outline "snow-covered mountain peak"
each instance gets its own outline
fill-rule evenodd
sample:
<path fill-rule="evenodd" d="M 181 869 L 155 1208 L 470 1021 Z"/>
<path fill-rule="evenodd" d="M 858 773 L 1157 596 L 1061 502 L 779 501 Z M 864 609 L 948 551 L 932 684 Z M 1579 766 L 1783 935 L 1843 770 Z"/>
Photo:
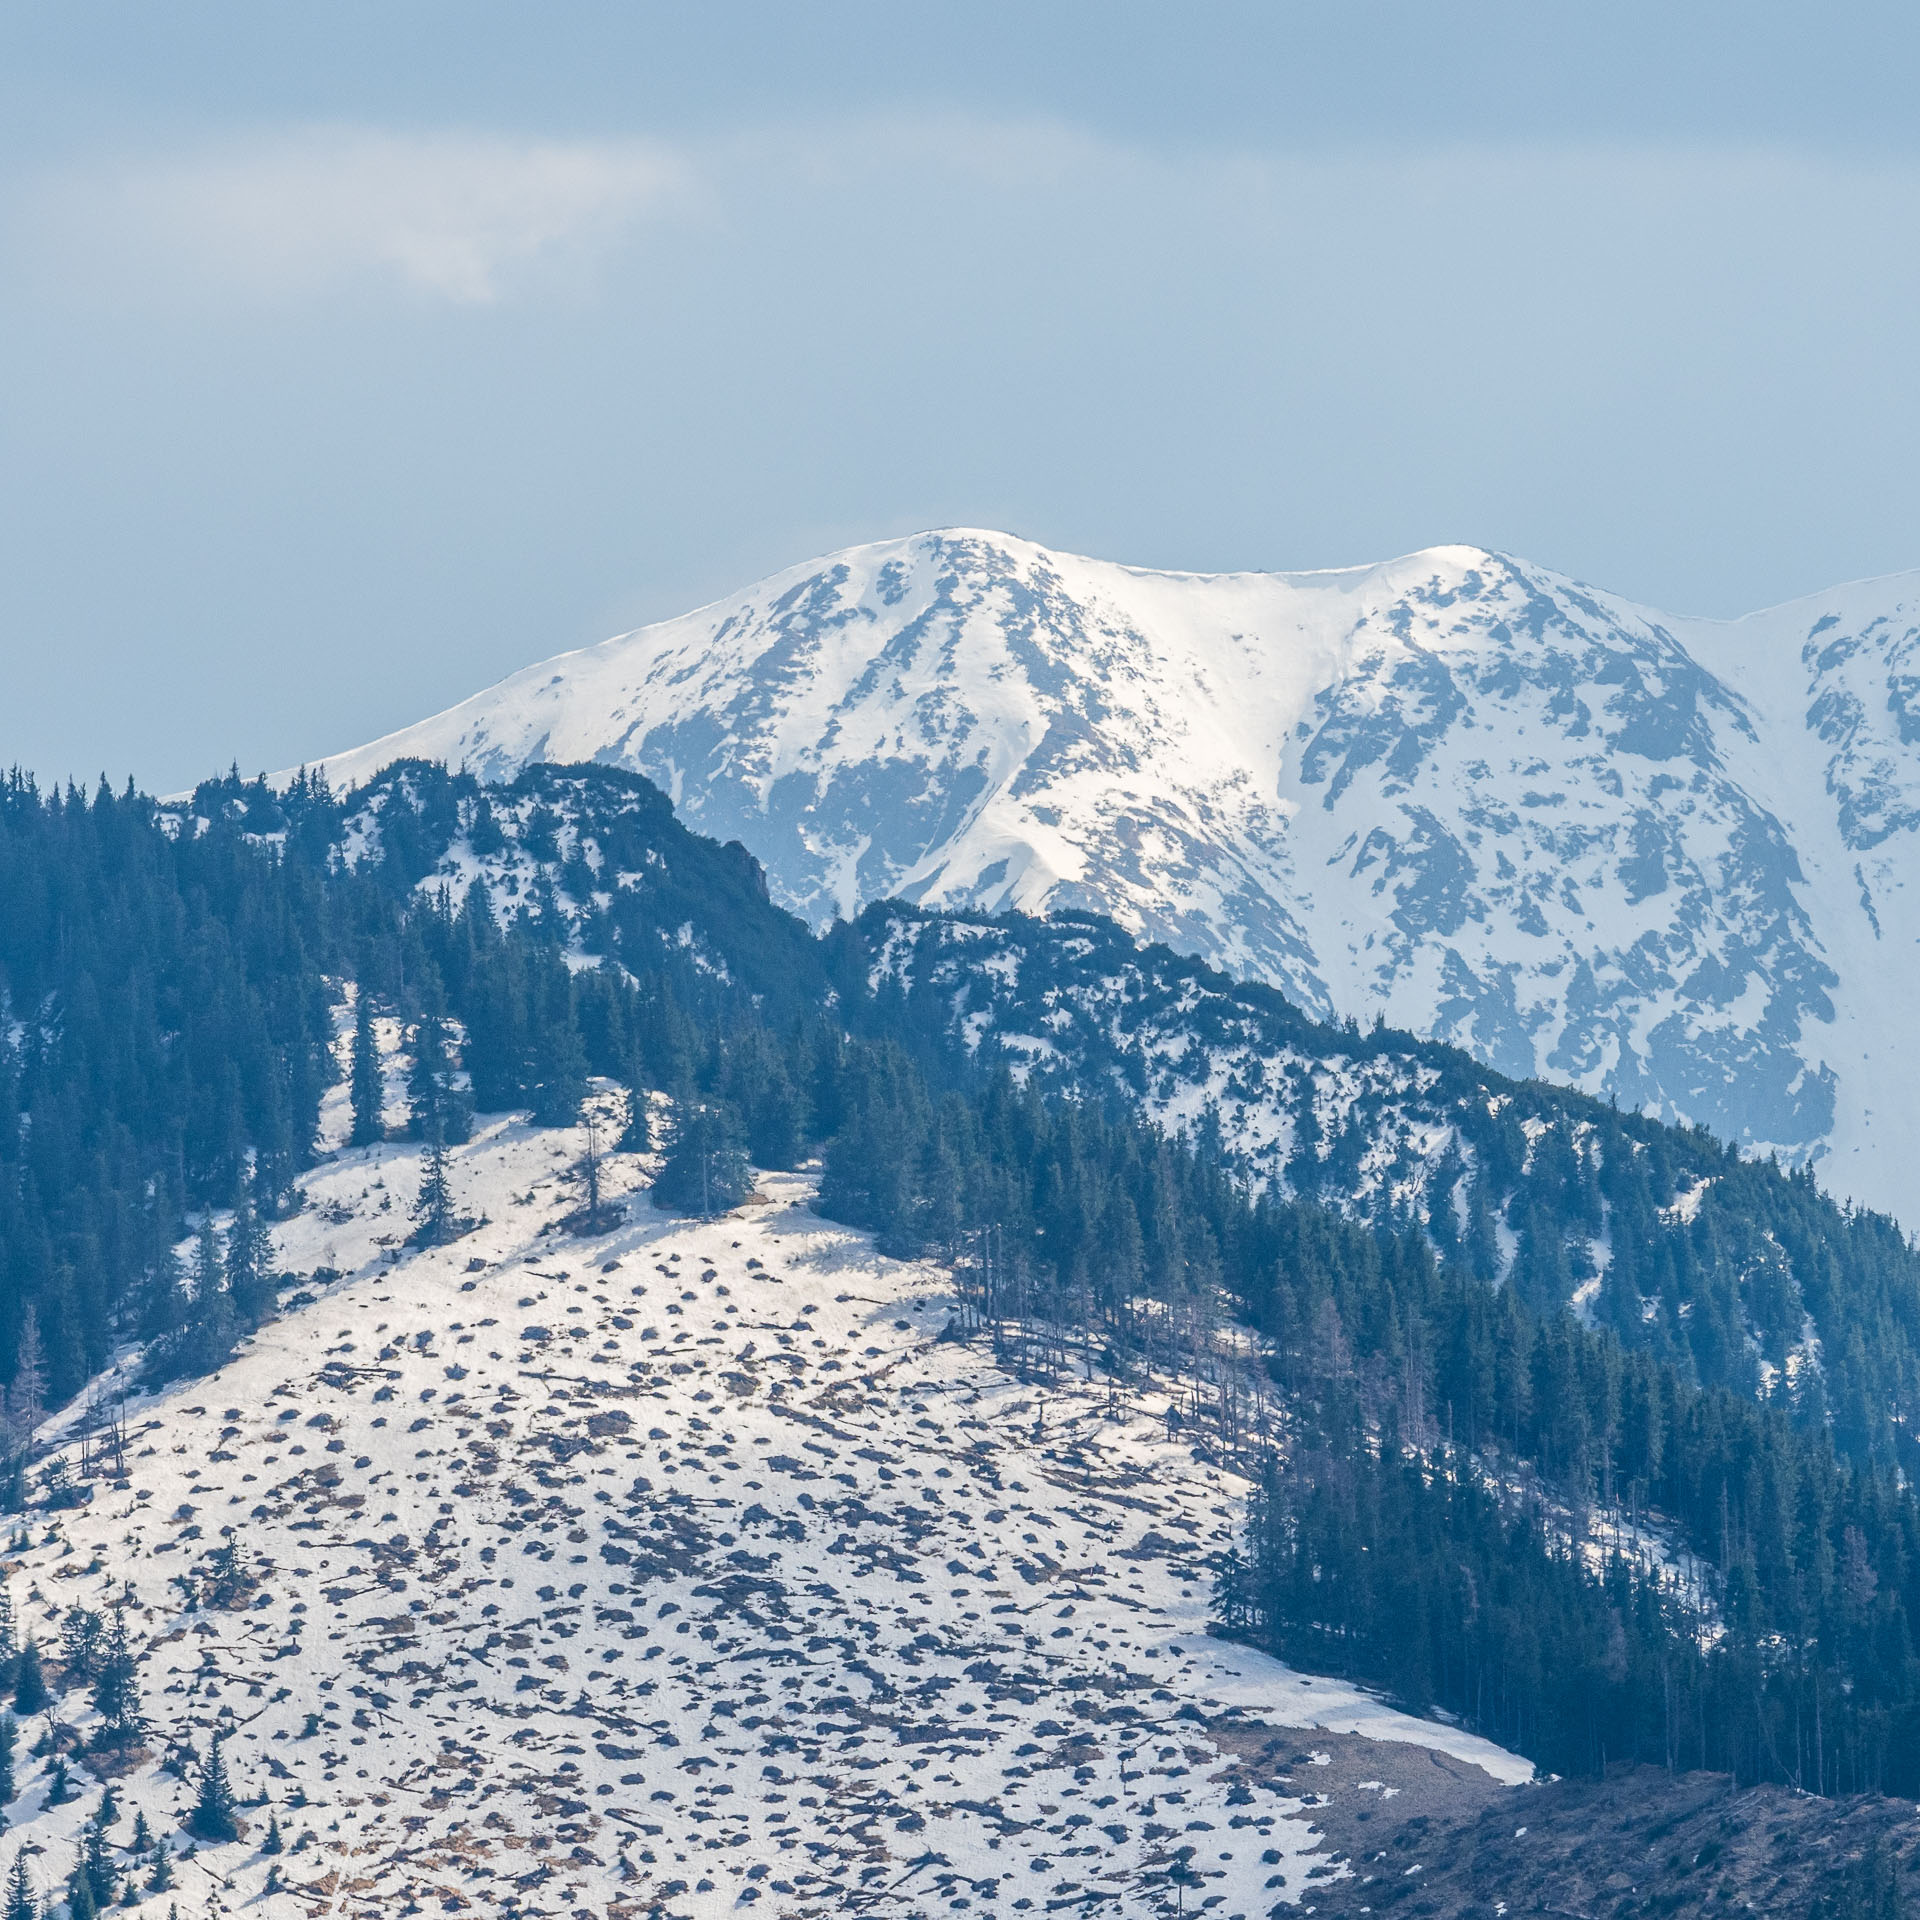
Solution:
<path fill-rule="evenodd" d="M 600 761 L 648 774 L 701 832 L 741 840 L 765 863 L 775 897 L 818 924 L 882 896 L 978 910 L 1084 908 L 1286 990 L 1313 1013 L 1388 1020 L 1463 1045 L 1506 1073 L 1547 1075 L 1825 1167 L 1844 1193 L 1898 1206 L 1908 1145 L 1897 1094 L 1910 1072 L 1882 963 L 1903 936 L 1905 836 L 1920 829 L 1920 577 L 1865 582 L 1730 624 L 1670 618 L 1511 556 L 1455 544 L 1335 572 L 1201 574 L 1145 571 L 964 527 L 873 543 L 787 570 L 703 609 L 535 666 L 437 717 L 326 763 L 337 785 L 406 755 L 440 759 L 497 780 L 534 761 Z"/>

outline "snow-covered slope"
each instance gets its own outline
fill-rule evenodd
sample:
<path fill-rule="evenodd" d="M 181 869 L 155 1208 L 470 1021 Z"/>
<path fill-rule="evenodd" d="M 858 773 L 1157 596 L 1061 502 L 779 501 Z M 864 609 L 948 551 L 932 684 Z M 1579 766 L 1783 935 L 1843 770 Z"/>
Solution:
<path fill-rule="evenodd" d="M 742 840 L 766 865 L 776 897 L 818 922 L 889 894 L 936 906 L 1099 909 L 1151 937 L 1280 986 L 1316 1014 L 1373 1017 L 1463 1045 L 1505 1073 L 1545 1075 L 1820 1166 L 1839 1191 L 1898 1210 L 1920 1136 L 1897 1094 L 1920 1060 L 1892 957 L 1920 933 L 1899 876 L 1920 822 L 1920 584 L 1870 582 L 1727 626 L 1664 618 L 1516 559 L 1454 546 L 1343 573 L 1200 576 L 1143 572 L 964 529 L 874 544 L 791 570 L 704 610 L 532 668 L 436 718 L 326 763 L 336 785 L 413 754 L 505 778 L 530 761 L 602 760 L 648 773 L 701 832 Z"/>
<path fill-rule="evenodd" d="M 308 1205 L 274 1237 L 306 1289 L 220 1373 L 130 1401 L 124 1476 L 96 1479 L 90 1505 L 33 1519 L 0 1566 L 21 1630 L 50 1647 L 71 1610 L 126 1605 L 152 1732 L 119 1778 L 114 1860 L 145 1888 L 154 1863 L 127 1850 L 136 1815 L 169 1850 L 176 1887 L 139 1903 L 263 1915 L 458 1912 L 693 1916 L 1046 1912 L 1104 1900 L 1128 1916 L 1169 1911 L 1171 1869 L 1184 1856 L 1223 1920 L 1266 1914 L 1334 1871 L 1323 1797 L 1518 1781 L 1531 1769 L 1485 1743 L 1205 1635 L 1209 1562 L 1238 1528 L 1246 1484 L 1197 1428 L 1174 1437 L 1165 1413 L 1179 1381 L 1017 1380 L 984 1347 L 946 1338 L 953 1283 L 940 1268 L 893 1262 L 809 1212 L 804 1178 L 772 1175 L 742 1213 L 703 1224 L 665 1217 L 631 1192 L 641 1164 L 617 1157 L 618 1224 L 584 1239 L 567 1227 L 581 1136 L 493 1120 L 451 1157 L 457 1200 L 486 1221 L 447 1249 L 404 1248 L 420 1149 L 392 1144 L 335 1153 L 302 1182 Z M 73 1756 L 77 1798 L 49 1806 L 52 1767 L 24 1757 L 8 1822 L 43 1889 L 63 1878 L 100 1792 Z M 182 1859 L 188 1786 L 162 1763 L 221 1734 L 248 1831 Z M 229 1536 L 240 1548 L 241 1590 L 207 1604 L 207 1558 Z M 79 1687 L 57 1703 L 57 1746 L 85 1745 L 95 1720 Z M 261 1851 L 272 1819 L 289 1850 Z"/>

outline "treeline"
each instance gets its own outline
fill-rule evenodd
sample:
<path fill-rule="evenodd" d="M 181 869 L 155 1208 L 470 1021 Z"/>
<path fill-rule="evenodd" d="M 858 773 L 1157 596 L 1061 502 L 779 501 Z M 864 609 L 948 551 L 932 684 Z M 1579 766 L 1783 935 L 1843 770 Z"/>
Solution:
<path fill-rule="evenodd" d="M 1873 1495 L 1842 1487 L 1831 1502 L 1815 1500 L 1794 1544 L 1805 1551 L 1763 1595 L 1745 1565 L 1674 1585 L 1587 1535 L 1588 1556 L 1573 1550 L 1578 1502 L 1548 1478 L 1501 1481 L 1502 1462 L 1413 1447 L 1376 1431 L 1326 1430 L 1310 1419 L 1295 1430 L 1284 1462 L 1271 1461 L 1254 1503 L 1244 1551 L 1225 1570 L 1217 1593 L 1222 1624 L 1307 1670 L 1338 1673 L 1384 1689 L 1417 1711 L 1435 1707 L 1558 1773 L 1585 1773 L 1621 1759 L 1709 1769 L 1826 1792 L 1920 1790 L 1909 1593 L 1882 1588 L 1876 1567 L 1911 1553 L 1913 1533 L 1904 1513 L 1876 1530 Z"/>
<path fill-rule="evenodd" d="M 772 906 L 749 858 L 686 833 L 653 787 L 628 775 L 540 770 L 492 797 L 436 768 L 405 768 L 378 793 L 379 857 L 349 863 L 343 856 L 346 811 L 320 780 L 303 778 L 284 794 L 233 775 L 203 785 L 185 817 L 133 791 L 42 790 L 18 773 L 0 784 L 0 1371 L 6 1432 L 15 1439 L 100 1369 L 118 1339 L 145 1339 L 153 1373 L 205 1371 L 272 1310 L 278 1286 L 261 1228 L 295 1202 L 294 1177 L 312 1161 L 322 1095 L 338 1076 L 333 1021 L 347 982 L 357 982 L 359 1011 L 401 1020 L 411 1060 L 410 1127 L 458 1139 L 465 1101 L 562 1125 L 577 1114 L 588 1074 L 719 1099 L 716 1122 L 765 1166 L 791 1165 L 810 1133 L 814 1089 L 789 1077 L 790 1048 L 764 1031 L 776 1014 L 794 1031 L 823 995 L 807 932 Z M 565 959 L 573 924 L 538 891 L 497 903 L 478 887 L 460 903 L 415 891 L 451 832 L 516 806 L 547 833 L 569 785 L 602 808 L 601 831 L 649 880 L 602 908 L 593 931 L 622 966 L 577 973 Z M 377 1104 L 355 1118 L 360 1140 L 380 1129 Z"/>
<path fill-rule="evenodd" d="M 250 1186 L 271 1209 L 309 1156 L 328 1077 L 329 994 L 322 974 L 338 957 L 328 890 L 315 875 L 271 862 L 230 827 L 175 838 L 147 799 L 132 792 L 41 792 L 17 774 L 0 785 L 0 1302 L 0 1377 L 13 1382 L 29 1313 L 34 1315 L 49 1394 L 64 1401 L 105 1361 L 120 1315 L 164 1272 L 188 1209 L 232 1205 Z"/>
<path fill-rule="evenodd" d="M 1810 1430 L 1830 1426 L 1845 1456 L 1920 1475 L 1920 1253 L 1892 1219 L 1839 1207 L 1805 1174 L 1746 1159 L 1699 1128 L 1665 1125 L 1558 1086 L 1504 1080 L 1456 1049 L 1386 1029 L 1317 1023 L 1269 987 L 1233 981 L 1193 959 L 1139 943 L 1099 916 L 945 915 L 883 902 L 825 940 L 842 993 L 856 1005 L 873 981 L 877 1029 L 896 1036 L 937 1085 L 972 1051 L 990 1063 L 997 1050 L 1070 1095 L 1096 1089 L 1188 1112 L 1196 1139 L 1244 1174 L 1279 1175 L 1288 1192 L 1384 1227 L 1425 1233 L 1441 1257 L 1551 1316 L 1577 1295 L 1585 1315 L 1627 1346 L 1649 1350 L 1695 1384 L 1772 1400 Z M 1264 1157 L 1260 1112 L 1291 1121 L 1284 1163 Z M 1243 1102 L 1256 1122 L 1248 1131 L 1220 1129 Z M 1437 1132 L 1449 1143 L 1436 1162 L 1429 1144 Z"/>
<path fill-rule="evenodd" d="M 1003 1277 L 1021 1309 L 1074 1325 L 1121 1367 L 1162 1339 L 1201 1343 L 1221 1293 L 1266 1337 L 1269 1373 L 1285 1393 L 1284 1467 L 1270 1470 L 1245 1549 L 1221 1582 L 1222 1619 L 1298 1664 L 1386 1687 L 1419 1709 L 1435 1705 L 1558 1772 L 1588 1771 L 1617 1758 L 1714 1768 L 1821 1789 L 1920 1792 L 1920 1529 L 1913 1500 L 1891 1474 L 1844 1463 L 1826 1432 L 1723 1389 L 1701 1390 L 1673 1362 L 1489 1286 L 1415 1229 L 1357 1223 L 1314 1204 L 1248 1197 L 1202 1147 L 1172 1143 L 1126 1115 L 1017 1088 L 1004 1069 L 981 1086 L 936 1093 L 900 1047 L 860 1048 L 848 1067 L 847 1125 L 826 1145 L 821 1210 L 874 1229 L 893 1251 L 967 1250 L 990 1223 Z M 1619 1512 L 1624 1527 L 1651 1516 L 1706 1566 L 1697 1590 L 1676 1594 L 1623 1554 L 1590 1567 L 1571 1548 L 1596 1503 Z"/>
<path fill-rule="evenodd" d="M 1769 1246 L 1791 1259 L 1793 1284 L 1911 1318 L 1910 1251 L 1874 1222 L 1845 1223 L 1807 1184 L 1717 1157 L 1714 1196 L 1683 1236 L 1640 1229 L 1705 1151 L 1693 1137 L 1623 1120 L 1619 1154 L 1566 1156 L 1492 1113 L 1480 1164 L 1527 1153 L 1510 1284 L 1490 1286 L 1473 1202 L 1427 1218 L 1347 1219 L 1309 1189 L 1290 1201 L 1246 1193 L 1208 1130 L 1174 1143 L 1131 1114 L 968 1057 L 912 995 L 867 991 L 856 945 L 815 942 L 769 903 L 746 856 L 688 836 L 644 781 L 545 768 L 500 791 L 408 767 L 378 789 L 376 855 L 343 859 L 344 810 L 322 784 L 210 783 L 186 822 L 132 793 L 40 792 L 16 777 L 0 798 L 0 1373 L 17 1412 L 72 1394 L 121 1336 L 141 1334 L 161 1366 L 206 1368 L 274 1307 L 264 1232 L 312 1155 L 344 983 L 354 982 L 355 1032 L 344 1052 L 359 1139 L 385 1131 L 371 1021 L 398 1019 L 410 1059 L 405 1127 L 422 1140 L 457 1140 L 474 1106 L 569 1123 L 594 1073 L 630 1088 L 628 1146 L 666 1145 L 661 1197 L 694 1209 L 735 1199 L 748 1171 L 822 1154 L 821 1209 L 876 1232 L 889 1251 L 956 1258 L 988 1316 L 1068 1330 L 1081 1360 L 1119 1370 L 1213 1353 L 1224 1315 L 1253 1329 L 1279 1459 L 1221 1595 L 1224 1619 L 1289 1656 L 1439 1706 L 1565 1772 L 1633 1756 L 1817 1786 L 1920 1789 L 1920 1549 L 1912 1506 L 1872 1433 L 1707 1384 L 1695 1349 L 1638 1337 L 1624 1310 L 1577 1325 L 1551 1268 L 1606 1203 L 1614 1283 L 1700 1305 L 1748 1260 L 1724 1307 L 1731 1328 Z M 1625 1561 L 1588 1567 L 1567 1548 L 1590 1505 L 1655 1517 L 1708 1566 L 1700 1596 L 1682 1600 Z M 487 838 L 488 824 L 551 850 L 502 897 L 418 890 L 453 833 Z M 634 885 L 604 886 L 567 809 L 588 809 Z M 675 1137 L 651 1142 L 648 1091 L 671 1094 Z M 609 966 L 568 963 L 580 928 Z"/>
<path fill-rule="evenodd" d="M 1778 1402 L 1807 1430 L 1832 1427 L 1842 1453 L 1915 1474 L 1920 1456 L 1905 1414 L 1920 1407 L 1920 1257 L 1892 1219 L 1839 1208 L 1808 1173 L 1747 1160 L 1698 1130 L 1670 1128 L 1569 1096 L 1549 1101 L 1529 1089 L 1494 1113 L 1464 1097 L 1456 1108 L 1476 1166 L 1443 1172 L 1440 1199 L 1419 1222 L 1439 1253 L 1488 1283 L 1503 1275 L 1498 1225 L 1512 1235 L 1504 1278 L 1534 1309 L 1550 1315 L 1584 1282 L 1592 1282 L 1591 1317 L 1628 1348 L 1644 1349 L 1688 1380 Z M 1806 1364 L 1808 1324 L 1822 1332 L 1819 1365 Z M 1608 1249 L 1604 1267 L 1593 1260 L 1596 1243 Z"/>

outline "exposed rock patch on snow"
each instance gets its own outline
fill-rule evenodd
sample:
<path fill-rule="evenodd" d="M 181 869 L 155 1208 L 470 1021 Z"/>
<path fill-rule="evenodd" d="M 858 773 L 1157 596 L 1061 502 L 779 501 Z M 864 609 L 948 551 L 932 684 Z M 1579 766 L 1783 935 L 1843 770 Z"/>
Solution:
<path fill-rule="evenodd" d="M 567 1230 L 580 1137 L 494 1119 L 451 1157 L 460 1205 L 485 1223 L 446 1249 L 403 1247 L 420 1151 L 396 1144 L 336 1153 L 303 1182 L 308 1204 L 275 1238 L 308 1293 L 217 1375 L 132 1400 L 126 1475 L 8 1552 L 4 1574 L 23 1626 L 49 1644 L 65 1611 L 129 1595 L 152 1739 L 120 1784 L 122 1842 L 135 1813 L 175 1835 L 190 1792 L 159 1765 L 168 1744 L 222 1732 L 238 1791 L 266 1797 L 242 1839 L 177 1862 L 178 1899 L 273 1917 L 437 1911 L 735 1914 L 1038 1912 L 1100 1893 L 1129 1915 L 1163 1911 L 1180 1846 L 1223 1916 L 1264 1914 L 1333 1868 L 1287 1728 L 1323 1728 L 1449 1755 L 1444 1779 L 1520 1780 L 1530 1769 L 1487 1744 L 1206 1636 L 1207 1560 L 1238 1528 L 1244 1482 L 1167 1429 L 1164 1391 L 1068 1381 L 1040 1390 L 999 1370 L 984 1350 L 947 1339 L 951 1280 L 940 1268 L 881 1260 L 862 1236 L 821 1222 L 801 1176 L 766 1176 L 756 1205 L 712 1223 L 669 1219 L 631 1191 L 640 1163 L 613 1162 L 620 1223 L 588 1239 Z M 98 1794 L 48 1808 L 46 1776 L 24 1761 L 14 1827 L 50 1884 Z M 190 1604 L 186 1590 L 230 1529 L 251 1584 L 231 1606 Z M 291 1849 L 273 1862 L 259 1851 L 271 1809 Z M 84 1740 L 91 1716 L 73 1691 L 57 1713 Z"/>

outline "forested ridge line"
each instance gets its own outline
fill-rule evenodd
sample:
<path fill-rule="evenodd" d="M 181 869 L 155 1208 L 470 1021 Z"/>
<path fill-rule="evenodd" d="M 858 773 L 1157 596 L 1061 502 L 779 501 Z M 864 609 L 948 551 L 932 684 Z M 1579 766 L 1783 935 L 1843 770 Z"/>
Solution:
<path fill-rule="evenodd" d="M 675 1097 L 666 1179 L 713 1175 L 822 1155 L 821 1209 L 876 1232 L 887 1249 L 965 1262 L 997 1245 L 996 1303 L 1029 1325 L 1062 1327 L 1116 1373 L 1219 1353 L 1228 1318 L 1258 1336 L 1239 1382 L 1273 1444 L 1244 1556 L 1222 1584 L 1223 1619 L 1308 1665 L 1337 1669 L 1448 1710 L 1564 1771 L 1637 1756 L 1837 1789 L 1918 1785 L 1915 1514 L 1878 1432 L 1853 1433 L 1807 1384 L 1761 1403 L 1702 1366 L 1699 1351 L 1578 1324 L 1524 1263 L 1565 1259 L 1594 1216 L 1608 1158 L 1515 1149 L 1504 1218 L 1518 1250 L 1500 1287 L 1442 1215 L 1381 1206 L 1358 1218 L 1311 1185 L 1251 1193 L 1202 1124 L 1177 1140 L 1148 1124 L 1115 1087 L 1015 1069 L 1005 1049 L 957 1046 L 913 992 L 869 980 L 858 928 L 817 940 L 768 903 L 750 859 L 686 833 L 647 782 L 594 770 L 542 769 L 501 790 L 413 766 L 344 801 L 304 779 L 285 795 L 231 776 L 173 812 L 133 792 L 40 792 L 16 775 L 0 801 L 0 971 L 8 1015 L 0 1078 L 15 1124 L 0 1128 L 0 1360 L 16 1428 L 39 1396 L 73 1393 L 119 1340 L 144 1339 L 157 1371 L 206 1368 L 272 1309 L 279 1276 L 261 1272 L 259 1224 L 299 1200 L 343 986 L 403 1024 L 413 1062 L 408 1125 L 424 1138 L 458 1132 L 466 1104 L 570 1122 L 592 1073 Z M 1914 1254 L 1887 1223 L 1834 1208 L 1807 1182 L 1654 1123 L 1618 1118 L 1647 1184 L 1608 1201 L 1615 1262 L 1663 1259 L 1658 1285 L 1741 1301 L 1753 1278 L 1724 1222 L 1733 1195 L 1754 1194 L 1753 1233 L 1846 1302 L 1913 1304 Z M 1595 1503 L 1656 1516 L 1713 1567 L 1710 1620 L 1625 1562 L 1590 1570 L 1569 1554 L 1553 1510 Z M 1660 1247 L 1639 1248 L 1634 1207 L 1663 1211 L 1702 1164 L 1721 1198 Z M 447 846 L 493 837 L 518 861 L 455 896 L 430 880 Z M 1593 1122 L 1594 1103 L 1527 1088 L 1528 1108 Z"/>
<path fill-rule="evenodd" d="M 1135 941 L 1094 915 L 947 914 L 886 902 L 826 939 L 849 1005 L 872 998 L 879 1031 L 898 1036 L 937 1086 L 989 1070 L 997 1060 L 1083 1099 L 1116 1098 L 1164 1129 L 1186 1133 L 1234 1177 L 1374 1224 L 1424 1233 L 1442 1260 L 1516 1292 L 1543 1317 L 1572 1307 L 1583 1322 L 1666 1361 L 1687 1379 L 1787 1407 L 1802 1426 L 1831 1428 L 1842 1453 L 1920 1475 L 1920 1258 L 1895 1221 L 1835 1205 L 1808 1171 L 1746 1158 L 1698 1128 L 1675 1127 L 1543 1081 L 1507 1081 L 1453 1048 L 1386 1029 L 1315 1022 L 1269 987 L 1232 981 L 1199 961 Z"/>
<path fill-rule="evenodd" d="M 1840 1458 L 1826 1428 L 1798 1425 L 1787 1409 L 1691 1382 L 1669 1361 L 1487 1286 L 1413 1228 L 1356 1222 L 1317 1204 L 1247 1194 L 1198 1148 L 1146 1130 L 1129 1114 L 1053 1098 L 1000 1072 L 981 1088 L 934 1097 L 905 1053 L 885 1042 L 857 1057 L 849 1124 L 826 1144 L 819 1205 L 905 1252 L 944 1248 L 977 1270 L 977 1223 L 991 1223 L 998 1297 L 990 1314 L 1072 1329 L 1120 1372 L 1142 1365 L 1211 1367 L 1231 1432 L 1259 1478 L 1243 1553 L 1221 1571 L 1221 1623 L 1307 1668 L 1371 1682 L 1418 1709 L 1437 1707 L 1558 1772 L 1585 1772 L 1622 1759 L 1711 1768 L 1828 1791 L 1920 1791 L 1920 1512 L 1894 1474 Z M 1653 1526 L 1707 1565 L 1705 1593 L 1680 1591 L 1625 1553 L 1590 1566 L 1575 1550 L 1566 1515 L 1600 1507 Z M 1211 1321 L 1222 1300 L 1264 1338 L 1256 1376 L 1220 1359 Z M 1271 1409 L 1227 1411 L 1226 1401 L 1271 1390 Z"/>

